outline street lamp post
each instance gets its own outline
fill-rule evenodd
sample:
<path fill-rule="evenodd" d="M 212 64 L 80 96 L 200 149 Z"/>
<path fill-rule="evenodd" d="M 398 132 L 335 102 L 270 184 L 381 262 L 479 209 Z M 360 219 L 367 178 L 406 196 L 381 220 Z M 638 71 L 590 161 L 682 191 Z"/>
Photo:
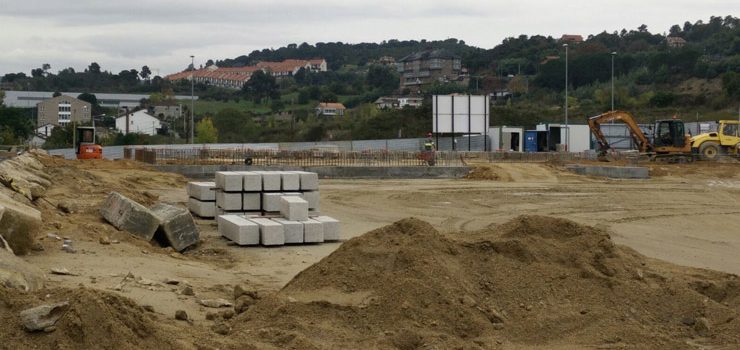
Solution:
<path fill-rule="evenodd" d="M 614 60 L 617 53 L 618 52 L 612 52 L 611 55 L 611 106 L 611 110 L 613 111 L 615 110 L 614 97 Z"/>
<path fill-rule="evenodd" d="M 565 149 L 567 153 L 569 150 L 569 136 L 568 115 L 568 43 L 562 45 L 565 47 L 565 127 L 566 131 L 565 136 Z"/>
<path fill-rule="evenodd" d="M 191 93 L 190 126 L 191 126 L 190 131 L 190 143 L 193 144 L 194 142 L 194 77 L 195 68 L 194 63 L 194 55 L 191 55 L 191 89 Z"/>

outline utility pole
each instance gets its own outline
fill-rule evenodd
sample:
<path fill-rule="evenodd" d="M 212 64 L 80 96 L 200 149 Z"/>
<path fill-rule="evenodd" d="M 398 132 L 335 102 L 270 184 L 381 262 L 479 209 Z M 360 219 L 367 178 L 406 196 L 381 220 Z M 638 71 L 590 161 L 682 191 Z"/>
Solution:
<path fill-rule="evenodd" d="M 562 45 L 565 47 L 565 127 L 566 131 L 565 136 L 565 149 L 567 153 L 569 150 L 569 137 L 568 116 L 568 43 Z"/>
<path fill-rule="evenodd" d="M 611 61 L 611 105 L 611 111 L 615 111 L 614 94 L 614 63 L 615 57 L 617 53 L 612 51 L 611 56 L 612 60 Z"/>
<path fill-rule="evenodd" d="M 195 70 L 194 61 L 194 55 L 191 55 L 191 91 L 191 100 L 190 133 L 190 143 L 193 144 L 194 142 L 194 77 Z"/>

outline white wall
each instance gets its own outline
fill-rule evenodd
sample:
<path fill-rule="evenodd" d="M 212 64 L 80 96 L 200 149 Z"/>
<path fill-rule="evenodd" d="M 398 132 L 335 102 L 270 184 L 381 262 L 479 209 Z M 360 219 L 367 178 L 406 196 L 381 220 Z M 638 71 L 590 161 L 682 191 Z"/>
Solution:
<path fill-rule="evenodd" d="M 504 139 L 506 138 L 501 134 L 506 133 L 519 133 L 519 152 L 523 152 L 525 132 L 524 133 L 524 128 L 518 127 L 505 127 L 493 127 L 489 128 L 489 133 L 491 141 L 491 151 L 510 151 L 510 147 L 501 144 L 503 138 Z"/>
<path fill-rule="evenodd" d="M 142 110 L 129 114 L 129 125 L 128 130 L 132 133 L 140 133 L 150 135 L 156 135 L 157 129 L 161 128 L 161 122 L 156 118 L 150 115 L 143 110 Z M 126 135 L 126 116 L 116 118 L 116 129 Z"/>

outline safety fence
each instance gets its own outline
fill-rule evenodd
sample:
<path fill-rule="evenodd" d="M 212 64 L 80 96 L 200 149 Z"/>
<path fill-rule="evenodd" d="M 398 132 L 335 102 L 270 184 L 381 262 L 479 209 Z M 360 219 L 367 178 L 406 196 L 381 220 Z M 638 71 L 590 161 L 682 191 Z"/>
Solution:
<path fill-rule="evenodd" d="M 171 164 L 186 165 L 217 165 L 240 164 L 259 166 L 295 166 L 299 167 L 318 166 L 377 166 L 381 167 L 398 166 L 464 166 L 464 161 L 459 152 L 390 151 L 380 150 L 352 151 L 322 151 L 318 150 L 308 151 L 232 149 L 168 149 L 146 148 L 124 148 L 124 158 L 159 165 Z"/>

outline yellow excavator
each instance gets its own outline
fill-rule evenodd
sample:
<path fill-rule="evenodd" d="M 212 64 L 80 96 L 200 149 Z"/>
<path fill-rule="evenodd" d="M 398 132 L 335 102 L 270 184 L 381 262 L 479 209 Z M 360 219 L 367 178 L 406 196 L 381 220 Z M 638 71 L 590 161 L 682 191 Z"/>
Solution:
<path fill-rule="evenodd" d="M 693 160 L 691 135 L 686 134 L 684 123 L 679 119 L 669 119 L 655 121 L 653 142 L 643 133 L 632 114 L 624 111 L 612 111 L 588 118 L 588 125 L 598 144 L 598 160 L 603 161 L 610 161 L 609 153 L 611 147 L 601 129 L 601 124 L 614 121 L 621 121 L 627 126 L 631 136 L 640 154 L 648 156 L 650 160 L 659 160 L 663 159 L 675 162 L 689 162 Z"/>

